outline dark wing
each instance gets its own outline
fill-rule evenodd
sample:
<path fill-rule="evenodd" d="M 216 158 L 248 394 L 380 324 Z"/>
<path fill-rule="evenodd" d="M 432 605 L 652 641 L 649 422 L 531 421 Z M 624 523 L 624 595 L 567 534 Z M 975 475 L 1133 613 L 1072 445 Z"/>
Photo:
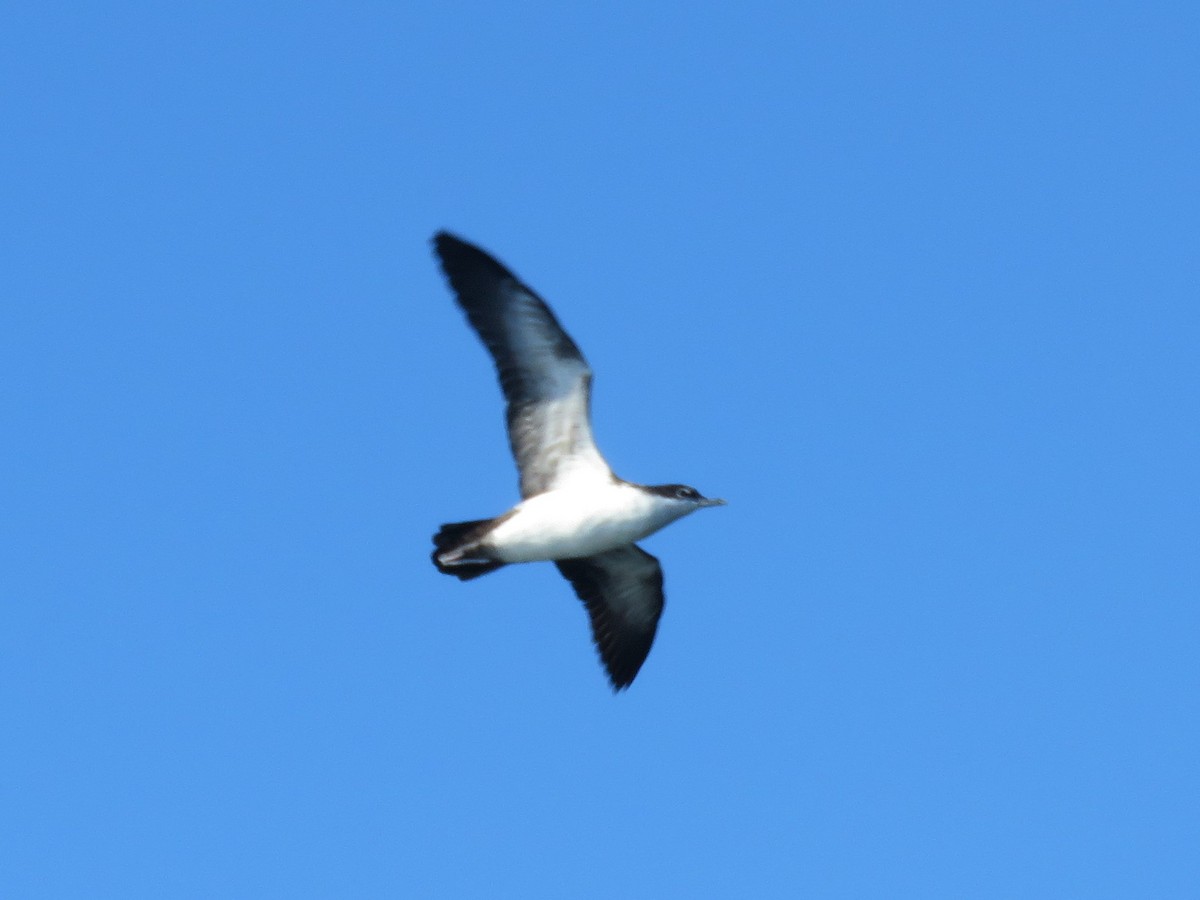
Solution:
<path fill-rule="evenodd" d="M 561 327 L 546 304 L 507 269 L 481 249 L 441 231 L 433 238 L 436 252 L 461 308 L 493 357 L 507 404 L 507 421 L 510 444 L 520 473 L 522 497 L 530 497 L 573 480 L 612 480 L 611 471 L 594 444 L 589 419 L 591 372 L 577 346 Z"/>
<path fill-rule="evenodd" d="M 631 684 L 650 651 L 664 606 L 663 575 L 658 559 L 632 544 L 589 557 L 556 561 L 556 565 L 586 606 L 590 619 L 594 640 L 613 687 L 617 692 Z"/>

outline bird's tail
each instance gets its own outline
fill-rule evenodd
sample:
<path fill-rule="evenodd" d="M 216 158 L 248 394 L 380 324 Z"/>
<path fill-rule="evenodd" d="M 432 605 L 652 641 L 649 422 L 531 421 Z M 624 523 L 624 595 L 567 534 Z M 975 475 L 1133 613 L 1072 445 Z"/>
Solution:
<path fill-rule="evenodd" d="M 490 558 L 480 544 L 480 540 L 495 520 L 487 519 L 456 523 L 444 524 L 433 538 L 435 549 L 430 558 L 440 572 L 454 576 L 464 581 L 479 577 L 504 566 L 504 562 Z"/>

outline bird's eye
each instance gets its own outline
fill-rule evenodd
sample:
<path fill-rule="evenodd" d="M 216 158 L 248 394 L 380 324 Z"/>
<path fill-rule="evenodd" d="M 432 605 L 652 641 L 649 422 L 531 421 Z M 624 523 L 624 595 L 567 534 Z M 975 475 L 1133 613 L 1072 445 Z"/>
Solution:
<path fill-rule="evenodd" d="M 695 499 L 698 497 L 698 493 L 693 488 L 687 487 L 679 487 L 676 492 L 676 497 L 679 499 Z"/>

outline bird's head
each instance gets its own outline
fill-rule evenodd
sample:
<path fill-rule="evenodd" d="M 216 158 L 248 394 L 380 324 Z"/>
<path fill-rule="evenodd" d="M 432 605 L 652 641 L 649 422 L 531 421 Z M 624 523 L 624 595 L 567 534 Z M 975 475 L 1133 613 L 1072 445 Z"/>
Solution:
<path fill-rule="evenodd" d="M 697 489 L 683 484 L 668 484 L 662 485 L 649 486 L 647 490 L 666 501 L 670 510 L 673 514 L 673 518 L 678 518 L 702 508 L 725 505 L 726 501 L 722 499 L 704 497 Z"/>

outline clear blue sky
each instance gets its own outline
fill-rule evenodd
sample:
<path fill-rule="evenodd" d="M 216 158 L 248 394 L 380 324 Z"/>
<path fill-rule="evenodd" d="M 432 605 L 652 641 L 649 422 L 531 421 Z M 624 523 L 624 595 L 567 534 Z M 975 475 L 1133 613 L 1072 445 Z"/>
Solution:
<path fill-rule="evenodd" d="M 0 617 L 0 893 L 5 897 L 1200 897 L 1200 352 L 1200 17 L 1193 3 L 741 3 L 722 10 L 689 4 L 444 3 L 256 4 L 6 4 L 0 47 Z M 427 556 L 438 523 L 498 514 L 517 498 L 491 366 L 443 286 L 427 241 L 445 227 L 489 248 L 549 299 L 594 366 L 597 440 L 619 474 L 640 482 L 683 481 L 730 500 L 647 541 L 666 569 L 668 604 L 656 647 L 632 690 L 612 696 L 591 648 L 583 610 L 551 565 L 516 566 L 467 585 L 437 574 Z"/>

